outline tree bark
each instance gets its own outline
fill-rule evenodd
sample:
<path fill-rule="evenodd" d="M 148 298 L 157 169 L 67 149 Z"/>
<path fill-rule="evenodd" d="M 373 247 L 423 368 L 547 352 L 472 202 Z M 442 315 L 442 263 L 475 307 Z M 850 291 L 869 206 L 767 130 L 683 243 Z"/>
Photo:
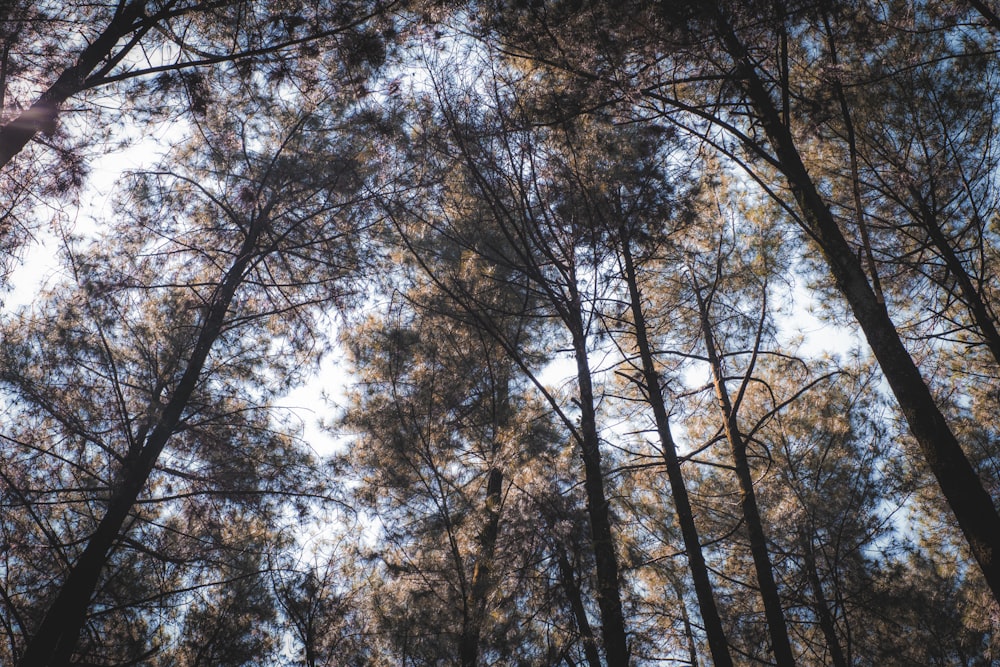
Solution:
<path fill-rule="evenodd" d="M 879 303 L 855 254 L 847 242 L 802 161 L 790 132 L 780 121 L 780 116 L 751 58 L 717 3 L 713 17 L 723 44 L 735 61 L 739 77 L 767 137 L 808 229 L 821 249 L 840 290 L 848 302 L 895 396 L 907 423 L 942 491 L 996 600 L 1000 601 L 1000 515 L 941 412 L 919 370 L 903 344 L 884 304 Z"/>
<path fill-rule="evenodd" d="M 583 602 L 580 587 L 576 580 L 575 571 L 562 547 L 560 545 L 557 557 L 561 584 L 568 599 L 584 646 L 584 653 L 589 667 L 601 667 L 600 657 L 592 628 L 589 622 Z"/>
<path fill-rule="evenodd" d="M 746 525 L 759 590 L 763 605 L 776 664 L 780 667 L 794 667 L 795 663 L 779 593 L 774 576 L 747 455 L 747 445 L 739 426 L 737 413 L 734 409 L 728 393 L 721 359 L 717 351 L 707 303 L 703 297 L 696 279 L 692 273 L 692 282 L 699 310 L 701 326 L 712 376 L 714 390 L 723 421 L 723 428 L 730 450 L 739 484 L 741 512 Z"/>
<path fill-rule="evenodd" d="M 587 353 L 586 336 L 581 313 L 578 294 L 573 289 L 572 304 L 568 304 L 569 327 L 572 335 L 579 393 L 580 421 L 580 444 L 584 470 L 584 481 L 596 566 L 597 596 L 601 616 L 605 655 L 608 667 L 626 667 L 629 663 L 629 651 L 621 598 L 617 556 L 611 527 L 610 510 L 605 492 L 591 372 Z"/>
<path fill-rule="evenodd" d="M 502 471 L 495 466 L 489 471 L 485 504 L 487 517 L 479 538 L 479 551 L 471 580 L 469 606 L 471 617 L 463 630 L 459 646 L 460 664 L 464 667 L 475 667 L 478 660 L 480 639 L 485 615 L 487 598 L 493 585 L 493 562 L 499 530 L 500 507 L 503 479 Z"/>
<path fill-rule="evenodd" d="M 625 276 L 629 291 L 635 338 L 642 365 L 643 380 L 648 400 L 653 412 L 668 478 L 702 619 L 714 665 L 718 667 L 727 667 L 733 664 L 725 632 L 715 599 L 713 587 L 709 575 L 675 443 L 672 437 L 665 401 L 648 336 L 637 277 L 627 232 L 623 229 L 620 235 Z"/>
<path fill-rule="evenodd" d="M 836 632 L 836 626 L 825 596 L 819 576 L 815 559 L 814 548 L 809 535 L 802 535 L 804 562 L 806 573 L 813 594 L 814 610 L 816 614 L 830 653 L 830 658 L 834 667 L 848 667 L 848 663 Z"/>

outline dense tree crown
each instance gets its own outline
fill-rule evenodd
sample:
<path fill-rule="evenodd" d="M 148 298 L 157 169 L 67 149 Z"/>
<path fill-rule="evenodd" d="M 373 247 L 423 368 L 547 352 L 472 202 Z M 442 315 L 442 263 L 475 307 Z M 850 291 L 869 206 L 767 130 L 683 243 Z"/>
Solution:
<path fill-rule="evenodd" d="M 0 664 L 24 667 L 104 666 L 565 665 L 979 666 L 1000 662 L 1000 8 L 989 0 L 961 2 L 567 2 L 144 0 L 51 3 L 11 0 L 0 4 L 0 280 L 5 288 L 40 287 L 0 308 Z"/>

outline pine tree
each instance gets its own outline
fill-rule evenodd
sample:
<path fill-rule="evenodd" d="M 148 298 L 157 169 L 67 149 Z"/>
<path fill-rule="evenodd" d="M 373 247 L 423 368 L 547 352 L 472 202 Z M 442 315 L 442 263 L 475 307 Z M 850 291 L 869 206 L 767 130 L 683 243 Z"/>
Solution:
<path fill-rule="evenodd" d="M 155 543 L 177 529 L 180 548 L 193 549 L 180 563 L 201 561 L 194 543 L 220 533 L 223 516 L 235 520 L 255 503 L 259 516 L 276 522 L 281 512 L 262 501 L 298 486 L 310 493 L 297 475 L 308 460 L 295 450 L 291 434 L 274 430 L 267 405 L 291 381 L 316 332 L 316 304 L 336 304 L 347 292 L 347 278 L 354 269 L 351 242 L 354 224 L 363 214 L 353 201 L 365 177 L 361 161 L 367 141 L 351 133 L 332 134 L 315 113 L 349 115 L 345 101 L 332 98 L 317 109 L 284 112 L 273 106 L 270 119 L 246 117 L 241 107 L 218 109 L 202 123 L 198 141 L 177 151 L 173 168 L 139 175 L 119 212 L 121 221 L 114 235 L 80 253 L 71 247 L 67 260 L 75 280 L 52 293 L 50 304 L 35 317 L 29 312 L 7 325 L 3 381 L 32 428 L 22 445 L 30 459 L 45 451 L 45 467 L 66 470 L 54 478 L 65 484 L 66 501 L 53 506 L 79 518 L 45 539 L 70 546 L 23 630 L 29 638 L 17 664 L 66 664 L 77 651 L 78 639 L 97 609 L 119 561 L 134 551 L 173 563 L 170 553 L 156 554 Z M 168 567 L 168 586 L 199 588 L 203 575 Z M 223 565 L 214 576 L 224 582 L 236 580 Z M 168 526 L 162 534 L 156 523 L 161 511 Z M 81 478 L 83 493 L 63 475 Z"/>

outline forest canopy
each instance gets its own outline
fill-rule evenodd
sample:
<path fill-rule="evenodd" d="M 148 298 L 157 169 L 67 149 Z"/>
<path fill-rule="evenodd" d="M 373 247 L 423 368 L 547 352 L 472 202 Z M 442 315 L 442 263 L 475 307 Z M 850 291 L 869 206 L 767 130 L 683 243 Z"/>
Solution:
<path fill-rule="evenodd" d="M 475 666 L 988 665 L 1000 661 L 1000 162 L 1000 7 L 986 0 L 956 2 L 547 0 L 463 3 L 443 0 L 144 0 L 41 2 L 0 2 L 0 447 L 0 664 L 21 667 L 437 665 Z"/>

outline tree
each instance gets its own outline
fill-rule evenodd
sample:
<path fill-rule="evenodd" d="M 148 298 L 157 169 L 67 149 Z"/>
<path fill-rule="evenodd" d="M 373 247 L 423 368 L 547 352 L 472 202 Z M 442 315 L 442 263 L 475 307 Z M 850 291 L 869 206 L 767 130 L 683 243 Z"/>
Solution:
<path fill-rule="evenodd" d="M 306 665 L 664 664 L 987 665 L 997 652 L 998 529 L 996 242 L 996 17 L 988 5 L 810 3 L 358 3 L 135 1 L 98 4 L 0 3 L 0 141 L 5 197 L 0 219 L 0 249 L 12 257 L 51 211 L 62 273 L 30 304 L 0 318 L 0 451 L 0 662 L 15 664 Z M 354 381 L 341 411 L 326 420 L 338 443 L 322 469 L 293 413 L 275 407 L 328 356 Z M 145 130 L 171 127 L 162 158 L 123 176 L 94 236 L 75 238 L 63 223 L 90 210 L 86 170 Z M 833 327 L 809 334 L 806 308 Z M 863 334 L 873 355 L 847 349 Z"/>
<path fill-rule="evenodd" d="M 497 11 L 486 19 L 512 54 L 551 74 L 552 87 L 588 89 L 584 101 L 562 111 L 571 114 L 618 104 L 627 117 L 684 129 L 739 165 L 781 206 L 823 256 L 823 262 L 873 350 L 913 433 L 995 596 L 1000 598 L 1000 572 L 994 555 L 1000 547 L 1000 517 L 910 351 L 905 346 L 897 325 L 836 216 L 827 193 L 841 185 L 820 180 L 808 164 L 810 114 L 799 109 L 825 100 L 804 95 L 800 102 L 796 91 L 809 89 L 790 77 L 804 73 L 791 69 L 793 48 L 804 58 L 827 40 L 815 39 L 816 11 L 779 4 L 767 8 L 716 3 L 699 6 L 681 2 L 662 5 L 641 3 L 612 16 L 603 7 L 579 11 L 561 2 L 519 12 Z M 588 38 L 604 22 L 608 38 L 587 49 L 565 48 Z M 842 148 L 824 144 L 834 154 L 844 155 Z M 907 39 L 908 32 L 893 33 L 892 39 Z"/>
<path fill-rule="evenodd" d="M 843 235 L 802 160 L 795 143 L 758 71 L 757 66 L 721 8 L 714 8 L 713 20 L 721 42 L 736 66 L 739 79 L 773 150 L 777 168 L 783 173 L 800 209 L 804 225 L 824 253 L 829 267 L 863 331 L 937 480 L 969 542 L 971 549 L 996 597 L 1000 600 L 1000 565 L 993 554 L 1000 553 L 1000 516 L 952 431 L 912 358 L 906 349 L 889 314 L 871 287 L 869 279 Z"/>
<path fill-rule="evenodd" d="M 395 2 L 349 3 L 254 2 L 250 0 L 119 0 L 115 2 L 27 3 L 17 0 L 5 4 L 0 29 L 5 38 L 0 56 L 0 168 L 4 173 L 5 210 L 0 232 L 0 247 L 13 254 L 39 230 L 32 209 L 79 193 L 91 164 L 110 150 L 134 142 L 153 125 L 192 122 L 215 102 L 234 94 L 251 100 L 254 87 L 287 85 L 302 92 L 315 87 L 324 76 L 337 77 L 344 89 L 362 90 L 367 71 L 384 60 L 392 30 L 389 12 Z M 221 80 L 242 81 L 225 93 L 214 86 Z M 19 161 L 14 158 L 33 145 L 38 148 Z M 343 61 L 336 64 L 330 54 L 339 54 Z M 67 109 L 70 99 L 79 104 Z"/>
<path fill-rule="evenodd" d="M 67 436 L 86 451 L 97 449 L 105 463 L 97 479 L 97 492 L 86 506 L 91 517 L 79 529 L 58 592 L 46 596 L 44 617 L 32 627 L 19 664 L 65 664 L 73 655 L 92 600 L 107 576 L 109 563 L 135 532 L 136 515 L 167 474 L 195 482 L 203 473 L 170 462 L 186 452 L 217 469 L 214 475 L 228 474 L 229 462 L 209 447 L 211 427 L 221 428 L 222 443 L 239 441 L 238 431 L 226 431 L 241 414 L 253 415 L 282 384 L 264 380 L 275 371 L 285 382 L 294 380 L 295 354 L 308 351 L 315 327 L 313 304 L 333 304 L 346 293 L 346 278 L 354 268 L 350 243 L 361 215 L 356 196 L 364 178 L 365 139 L 329 125 L 335 119 L 347 124 L 353 111 L 348 99 L 332 96 L 297 111 L 302 98 L 288 100 L 285 112 L 266 117 L 244 116 L 238 107 L 219 109 L 201 125 L 201 145 L 181 154 L 175 168 L 139 176 L 117 237 L 124 246 L 78 259 L 82 307 L 57 295 L 56 318 L 68 311 L 67 322 L 49 329 L 55 337 L 53 350 L 40 329 L 21 346 L 8 334 L 11 352 L 3 379 L 26 407 L 66 423 Z M 32 346 L 68 375 L 85 374 L 66 386 L 85 392 L 83 399 L 67 389 L 58 400 L 28 363 Z M 95 435 L 89 432 L 90 417 L 75 414 L 87 405 L 100 405 L 104 425 Z M 164 333 L 143 317 L 173 322 L 160 344 L 148 337 Z M 266 477 L 262 471 L 250 477 L 251 492 Z M 287 341 L 273 349 L 274 339 Z M 246 389 L 252 379 L 259 389 Z M 124 267 L 123 257 L 135 258 Z"/>
<path fill-rule="evenodd" d="M 0 127 L 0 168 L 6 165 L 39 133 L 54 133 L 57 117 L 67 100 L 86 91 L 125 81 L 155 77 L 160 88 L 179 84 L 187 88 L 191 110 L 203 109 L 211 95 L 197 69 L 230 63 L 260 68 L 258 73 L 273 79 L 289 75 L 299 57 L 308 60 L 322 48 L 330 48 L 331 37 L 343 37 L 365 48 L 356 53 L 364 60 L 383 47 L 369 28 L 368 20 L 386 10 L 381 6 L 316 4 L 308 8 L 296 3 L 261 4 L 239 0 L 208 2 L 122 0 L 108 5 L 81 3 L 56 9 L 42 6 L 27 14 L 27 8 L 9 3 L 2 19 L 9 38 L 5 43 L 2 64 L 2 95 L 12 109 L 23 108 Z M 25 84 L 37 76 L 28 54 L 39 47 L 52 53 L 40 65 L 41 72 L 62 70 L 28 106 L 20 100 L 31 94 Z M 51 28 L 59 22 L 80 31 L 78 39 L 48 44 Z"/>
<path fill-rule="evenodd" d="M 593 319 L 590 313 L 598 297 L 589 291 L 601 287 L 586 280 L 600 262 L 589 221 L 579 213 L 587 202 L 575 199 L 572 148 L 560 153 L 559 136 L 547 136 L 518 125 L 518 118 L 505 115 L 517 99 L 499 100 L 509 94 L 506 81 L 498 78 L 490 82 L 499 103 L 487 109 L 460 107 L 440 87 L 442 131 L 429 136 L 438 155 L 458 157 L 449 163 L 443 199 L 421 207 L 442 217 L 423 216 L 412 204 L 392 212 L 395 217 L 427 226 L 433 234 L 442 236 L 524 284 L 540 317 L 559 324 L 574 359 L 577 394 L 572 412 L 579 411 L 578 423 L 550 394 L 549 401 L 580 450 L 596 572 L 597 598 L 601 616 L 604 648 L 609 664 L 624 665 L 629 661 L 617 554 L 602 460 L 593 375 L 589 358 Z M 434 268 L 414 254 L 424 270 L 471 314 L 489 310 L 487 306 L 434 274 Z M 532 372 L 528 362 L 504 332 L 490 325 L 489 329 L 522 370 Z M 498 135 L 485 129 L 494 122 L 512 128 Z"/>
<path fill-rule="evenodd" d="M 722 422 L 722 430 L 729 445 L 734 469 L 738 480 L 742 518 L 746 525 L 757 583 L 764 606 L 773 651 L 777 664 L 789 666 L 795 664 L 779 593 L 775 580 L 768 546 L 748 456 L 748 436 L 740 426 L 739 409 L 752 375 L 756 358 L 761 352 L 761 337 L 766 319 L 766 283 L 762 286 L 764 307 L 753 346 L 748 352 L 751 356 L 736 397 L 731 397 L 727 384 L 729 378 L 724 359 L 725 350 L 718 341 L 712 310 L 722 277 L 720 274 L 723 262 L 720 256 L 715 259 L 716 273 L 710 284 L 704 284 L 696 269 L 689 264 L 691 287 L 695 297 L 714 393 Z"/>
<path fill-rule="evenodd" d="M 671 429 L 667 400 L 657 358 L 660 352 L 647 325 L 647 304 L 643 294 L 644 284 L 650 280 L 640 273 L 655 272 L 655 260 L 671 253 L 663 239 L 675 234 L 684 234 L 683 216 L 676 216 L 682 223 L 665 233 L 652 231 L 659 226 L 671 224 L 675 219 L 662 197 L 673 190 L 657 167 L 643 164 L 643 154 L 661 161 L 667 152 L 650 137 L 640 138 L 631 152 L 627 150 L 628 138 L 622 133 L 613 135 L 622 142 L 615 149 L 632 157 L 626 170 L 634 169 L 639 180 L 635 183 L 616 184 L 617 197 L 592 208 L 600 212 L 607 208 L 602 218 L 614 246 L 627 294 L 625 299 L 632 320 L 623 327 L 633 340 L 639 363 L 625 361 L 637 370 L 641 378 L 636 383 L 652 413 L 685 551 L 714 664 L 732 664 L 726 633 L 717 606 L 678 452 Z M 633 252 L 639 252 L 643 255 L 637 260 Z M 668 337 L 676 332 L 664 332 Z M 633 356 L 625 353 L 626 360 Z"/>
<path fill-rule="evenodd" d="M 281 627 L 292 634 L 301 651 L 300 658 L 292 664 L 318 667 L 335 662 L 365 664 L 375 652 L 371 642 L 378 634 L 364 604 L 364 598 L 378 594 L 378 583 L 365 577 L 367 570 L 349 559 L 360 551 L 351 532 L 362 527 L 344 520 L 342 533 L 337 540 L 324 540 L 320 548 L 294 560 L 282 558 L 284 566 L 273 573 L 272 582 L 283 622 Z"/>
<path fill-rule="evenodd" d="M 400 658 L 426 663 L 442 661 L 466 666 L 479 664 L 479 655 L 531 650 L 504 636 L 515 629 L 489 620 L 497 618 L 500 593 L 515 595 L 510 569 L 527 556 L 503 550 L 509 545 L 500 533 L 507 506 L 518 495 L 517 478 L 551 435 L 538 409 L 520 397 L 510 362 L 489 335 L 454 314 L 445 301 L 413 291 L 410 303 L 396 304 L 382 320 L 370 319 L 349 332 L 351 354 L 359 369 L 360 386 L 342 424 L 356 439 L 339 462 L 344 471 L 364 482 L 353 492 L 354 503 L 383 526 L 375 554 L 381 576 L 396 583 L 381 594 L 380 612 Z"/>

